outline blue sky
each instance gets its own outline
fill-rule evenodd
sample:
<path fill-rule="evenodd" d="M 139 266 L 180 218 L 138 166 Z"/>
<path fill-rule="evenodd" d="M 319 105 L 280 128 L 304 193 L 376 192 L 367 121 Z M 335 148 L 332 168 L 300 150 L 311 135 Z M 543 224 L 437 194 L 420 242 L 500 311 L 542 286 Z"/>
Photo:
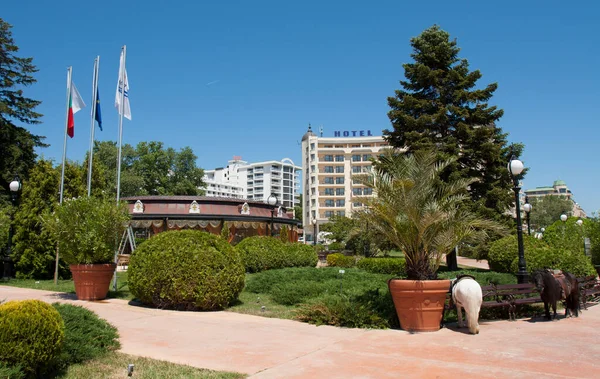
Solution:
<path fill-rule="evenodd" d="M 310 123 L 316 127 L 323 125 L 325 136 L 333 136 L 334 130 L 371 130 L 376 134 L 389 127 L 387 97 L 393 94 L 404 74 L 401 64 L 411 61 L 409 39 L 436 22 L 458 40 L 462 56 L 483 73 L 480 85 L 498 81 L 499 88 L 491 102 L 506 111 L 499 124 L 512 141 L 526 143 L 523 160 L 530 171 L 524 182 L 525 189 L 549 185 L 556 179 L 564 179 L 588 214 L 600 209 L 598 154 L 600 146 L 600 123 L 596 115 L 600 107 L 600 32 L 597 25 L 600 6 L 592 1 L 451 1 L 406 2 L 402 1 L 357 2 L 353 1 L 224 1 L 220 2 L 112 1 L 81 2 L 36 0 L 8 2 L 2 6 L 2 17 L 14 26 L 13 34 L 22 56 L 32 56 L 39 70 L 37 84 L 27 90 L 27 96 L 44 101 L 38 110 L 44 114 L 43 124 L 29 128 L 34 133 L 44 135 L 51 146 L 39 152 L 46 157 L 61 161 L 64 127 L 66 66 L 73 66 L 73 78 L 88 107 L 76 115 L 75 138 L 68 141 L 68 159 L 81 161 L 89 146 L 89 114 L 93 61 L 96 55 L 101 56 L 99 85 L 105 131 L 95 133 L 99 140 L 117 140 L 118 117 L 113 106 L 121 45 L 128 45 L 127 65 L 133 121 L 124 120 L 124 142 L 134 145 L 141 141 L 159 140 L 176 149 L 191 145 L 202 168 L 209 169 L 225 165 L 236 154 L 251 162 L 289 157 L 300 165 L 301 152 L 298 142 Z"/>

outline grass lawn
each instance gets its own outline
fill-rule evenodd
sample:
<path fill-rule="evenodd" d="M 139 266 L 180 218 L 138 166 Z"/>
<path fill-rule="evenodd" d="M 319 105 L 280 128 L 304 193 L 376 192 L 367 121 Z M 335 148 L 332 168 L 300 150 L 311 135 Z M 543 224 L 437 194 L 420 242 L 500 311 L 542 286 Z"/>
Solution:
<path fill-rule="evenodd" d="M 127 370 L 128 364 L 134 364 L 134 371 L 132 377 L 140 379 L 145 378 L 151 379 L 162 378 L 195 378 L 218 379 L 228 379 L 243 378 L 247 375 L 237 373 L 212 371 L 148 358 L 133 356 L 117 352 L 111 352 L 101 357 L 91 360 L 84 363 L 72 365 L 62 374 L 56 377 L 62 379 L 78 379 L 82 378 L 95 379 L 127 378 Z"/>
<path fill-rule="evenodd" d="M 16 279 L 0 279 L 0 285 L 2 285 L 51 291 L 69 293 L 75 294 L 74 284 L 72 280 L 59 280 L 56 285 L 53 280 Z M 112 281 L 111 283 L 110 290 L 107 296 L 109 298 L 114 298 L 130 300 L 134 298 L 129 291 L 127 283 L 127 272 L 117 272 L 117 290 L 116 292 L 112 290 Z"/>

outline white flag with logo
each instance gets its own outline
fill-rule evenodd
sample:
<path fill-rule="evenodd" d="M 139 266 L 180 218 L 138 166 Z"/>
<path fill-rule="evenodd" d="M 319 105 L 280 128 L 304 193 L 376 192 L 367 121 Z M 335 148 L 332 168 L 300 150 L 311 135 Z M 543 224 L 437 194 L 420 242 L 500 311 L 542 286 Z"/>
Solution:
<path fill-rule="evenodd" d="M 119 76 L 115 99 L 115 105 L 120 115 L 123 108 L 123 116 L 129 120 L 131 120 L 131 113 L 129 100 L 128 95 L 129 88 L 127 74 L 124 63 L 124 56 L 123 51 L 121 51 L 119 72 Z M 123 106 L 121 109 L 121 96 L 123 92 Z"/>

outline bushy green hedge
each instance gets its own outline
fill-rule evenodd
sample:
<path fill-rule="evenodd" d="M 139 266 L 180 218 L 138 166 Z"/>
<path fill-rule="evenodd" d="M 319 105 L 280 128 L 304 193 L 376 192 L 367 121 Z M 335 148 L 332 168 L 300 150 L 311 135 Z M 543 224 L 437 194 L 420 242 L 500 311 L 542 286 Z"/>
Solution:
<path fill-rule="evenodd" d="M 50 304 L 37 300 L 25 300 L 21 301 L 10 301 L 0 305 L 0 361 L 9 367 L 20 366 L 21 370 L 28 375 L 34 375 L 45 369 L 60 353 L 64 338 L 64 323 L 60 315 Z"/>
<path fill-rule="evenodd" d="M 383 258 L 363 258 L 357 262 L 357 267 L 364 270 L 368 272 L 382 274 L 388 274 L 398 276 L 406 276 L 405 267 L 405 258 Z"/>
<path fill-rule="evenodd" d="M 245 276 L 243 263 L 237 250 L 221 237 L 206 232 L 193 230 L 163 232 L 152 237 L 132 254 L 128 271 L 128 283 L 130 291 L 137 299 L 146 304 L 161 308 L 184 310 L 221 310 L 235 300 L 243 288 Z"/>
<path fill-rule="evenodd" d="M 236 247 L 242 258 L 246 271 L 251 273 L 274 269 L 289 267 L 312 267 L 316 266 L 318 260 L 318 256 L 314 248 L 309 245 L 298 243 L 283 243 L 279 238 L 264 236 L 255 236 L 243 239 Z"/>
<path fill-rule="evenodd" d="M 578 250 L 571 250 L 549 245 L 543 240 L 538 240 L 529 236 L 523 236 L 524 240 L 524 251 L 526 262 L 527 271 L 532 272 L 537 269 L 549 268 L 565 270 L 571 272 L 577 276 L 590 275 L 595 272 L 594 268 L 589 258 L 584 255 L 582 251 Z M 492 243 L 489 254 L 488 261 L 491 271 L 510 273 L 516 273 L 518 270 L 518 245 L 516 236 L 507 236 Z"/>
<path fill-rule="evenodd" d="M 83 362 L 100 356 L 110 351 L 116 350 L 120 348 L 120 344 L 118 340 L 119 336 L 117 329 L 105 320 L 100 318 L 93 312 L 83 307 L 66 304 L 55 303 L 51 305 L 58 311 L 64 321 L 65 327 L 65 336 L 62 351 L 56 361 L 55 368 L 57 370 L 63 369 L 72 364 Z"/>
<path fill-rule="evenodd" d="M 327 265 L 333 267 L 343 267 L 348 268 L 356 266 L 356 259 L 352 256 L 346 256 L 341 253 L 335 253 L 333 254 L 329 254 L 326 259 L 327 261 Z"/>
<path fill-rule="evenodd" d="M 546 247 L 542 248 L 534 249 L 525 252 L 526 266 L 528 272 L 530 273 L 538 269 L 542 269 L 547 268 L 564 270 L 569 272 L 578 277 L 580 276 L 595 275 L 596 271 L 589 258 L 579 251 L 571 251 L 553 247 Z M 518 258 L 514 258 L 510 269 L 514 272 L 518 272 Z"/>
<path fill-rule="evenodd" d="M 518 243 L 516 235 L 510 235 L 494 241 L 490 246 L 490 249 L 488 255 L 488 261 L 491 271 L 506 273 L 513 272 L 511 266 L 514 259 L 518 257 Z M 527 235 L 523 235 L 524 249 L 526 251 L 530 251 L 534 249 L 543 248 L 546 244 L 542 241 Z"/>
<path fill-rule="evenodd" d="M 333 243 L 329 244 L 328 249 L 330 251 L 340 251 L 344 249 L 345 248 L 345 244 L 341 242 L 331 242 Z"/>

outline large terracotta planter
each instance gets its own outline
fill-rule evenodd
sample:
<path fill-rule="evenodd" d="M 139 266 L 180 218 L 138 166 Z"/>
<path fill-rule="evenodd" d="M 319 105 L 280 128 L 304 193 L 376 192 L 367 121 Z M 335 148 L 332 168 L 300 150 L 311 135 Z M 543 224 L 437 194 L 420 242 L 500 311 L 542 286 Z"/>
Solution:
<path fill-rule="evenodd" d="M 78 300 L 100 300 L 105 299 L 108 292 L 111 280 L 113 276 L 116 265 L 113 263 L 109 264 L 72 265 L 69 266 L 72 273 L 76 293 Z"/>
<path fill-rule="evenodd" d="M 450 285 L 450 280 L 425 280 L 421 281 L 413 280 L 389 279 L 388 284 L 389 288 L 400 323 L 402 329 L 413 332 L 427 332 L 439 330 L 442 318 L 445 301 Z"/>

